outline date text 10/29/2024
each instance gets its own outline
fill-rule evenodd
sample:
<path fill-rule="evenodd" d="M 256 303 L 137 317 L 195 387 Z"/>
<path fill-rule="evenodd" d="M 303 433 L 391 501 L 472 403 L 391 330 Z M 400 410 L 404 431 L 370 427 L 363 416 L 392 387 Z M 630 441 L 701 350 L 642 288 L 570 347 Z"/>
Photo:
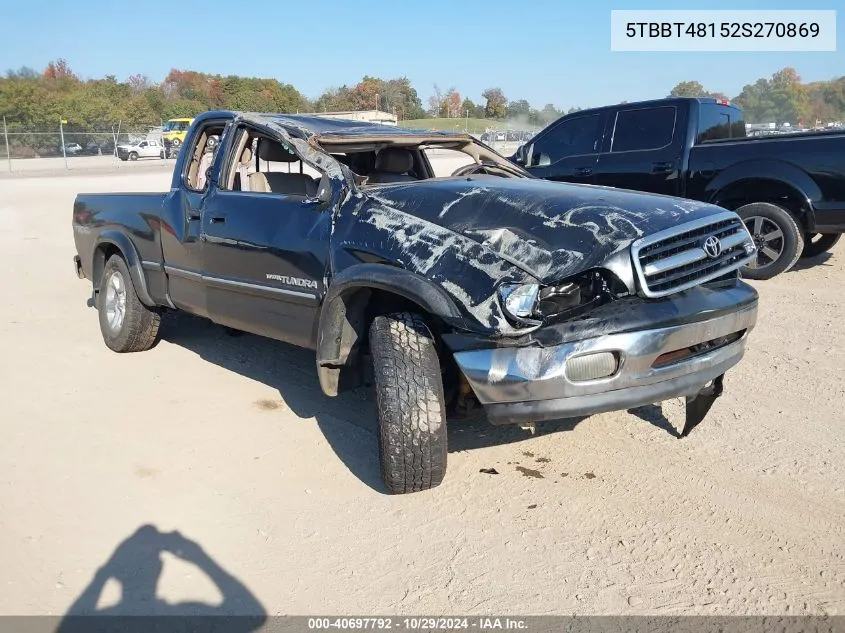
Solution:
<path fill-rule="evenodd" d="M 499 617 L 426 617 L 419 617 L 314 617 L 308 618 L 307 626 L 309 630 L 329 630 L 333 629 L 352 630 L 397 630 L 401 631 L 464 630 L 489 631 L 506 630 L 518 631 L 527 629 L 527 624 L 525 620 L 517 618 Z"/>
<path fill-rule="evenodd" d="M 611 51 L 730 51 L 743 52 L 766 51 L 812 51 L 823 52 L 836 51 L 836 10 L 786 10 L 764 11 L 728 10 L 612 10 L 611 15 Z"/>

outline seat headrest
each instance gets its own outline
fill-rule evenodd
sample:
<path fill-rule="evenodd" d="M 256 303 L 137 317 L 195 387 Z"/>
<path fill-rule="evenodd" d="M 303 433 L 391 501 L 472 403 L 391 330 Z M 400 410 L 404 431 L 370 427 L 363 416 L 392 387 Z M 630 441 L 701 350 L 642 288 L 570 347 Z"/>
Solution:
<path fill-rule="evenodd" d="M 296 155 L 288 151 L 279 143 L 262 139 L 258 144 L 258 148 L 257 152 L 260 159 L 272 162 L 292 162 L 300 160 Z"/>
<path fill-rule="evenodd" d="M 247 147 L 242 153 L 240 161 L 241 164 L 246 164 L 246 165 L 250 164 L 252 157 L 252 153 L 251 149 Z"/>
<path fill-rule="evenodd" d="M 380 150 L 376 157 L 374 169 L 377 171 L 387 172 L 397 174 L 404 174 L 413 168 L 413 156 L 409 149 L 403 148 L 394 148 L 388 147 Z"/>

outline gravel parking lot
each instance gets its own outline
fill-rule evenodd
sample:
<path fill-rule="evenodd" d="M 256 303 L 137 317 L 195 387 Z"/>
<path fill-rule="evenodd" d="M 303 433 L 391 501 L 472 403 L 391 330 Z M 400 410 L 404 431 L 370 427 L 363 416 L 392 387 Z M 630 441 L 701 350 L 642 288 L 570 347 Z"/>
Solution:
<path fill-rule="evenodd" d="M 3 397 L 0 412 L 0 614 L 64 614 L 75 604 L 145 611 L 145 590 L 171 603 L 195 601 L 232 610 L 277 613 L 768 614 L 845 614 L 845 246 L 767 282 L 754 282 L 761 295 L 760 317 L 745 359 L 726 379 L 726 393 L 687 439 L 674 437 L 683 413 L 679 402 L 539 426 L 536 435 L 479 421 L 451 425 L 447 481 L 431 492 L 398 497 L 383 495 L 379 478 L 373 405 L 366 391 L 327 400 L 319 391 L 312 353 L 250 335 L 231 337 L 220 327 L 185 315 L 165 319 L 162 343 L 147 353 L 120 355 L 108 351 L 101 339 L 88 285 L 73 275 L 72 201 L 76 192 L 164 190 L 170 181 L 165 169 L 120 170 L 120 174 L 0 179 L 0 262 L 5 273 L 0 311 Z"/>

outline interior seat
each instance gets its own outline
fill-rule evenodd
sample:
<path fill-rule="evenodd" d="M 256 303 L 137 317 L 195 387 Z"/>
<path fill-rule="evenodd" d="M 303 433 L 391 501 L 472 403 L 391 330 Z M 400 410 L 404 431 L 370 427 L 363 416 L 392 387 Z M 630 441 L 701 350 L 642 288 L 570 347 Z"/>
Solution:
<path fill-rule="evenodd" d="M 404 182 L 418 180 L 415 176 L 409 174 L 413 167 L 414 159 L 412 152 L 406 148 L 392 147 L 386 147 L 379 151 L 376 157 L 374 168 L 369 174 L 368 183 L 387 183 Z"/>
<path fill-rule="evenodd" d="M 316 196 L 318 186 L 318 182 L 308 174 L 282 172 L 260 171 L 249 175 L 249 190 L 254 192 L 275 193 L 308 197 Z M 257 155 L 260 159 L 271 162 L 283 162 L 290 163 L 300 161 L 296 155 L 288 151 L 279 143 L 262 139 L 258 143 Z"/>
<path fill-rule="evenodd" d="M 234 190 L 246 191 L 250 191 L 249 183 L 250 184 L 249 178 L 253 170 L 252 161 L 252 152 L 250 147 L 246 147 L 243 151 L 235 173 Z"/>

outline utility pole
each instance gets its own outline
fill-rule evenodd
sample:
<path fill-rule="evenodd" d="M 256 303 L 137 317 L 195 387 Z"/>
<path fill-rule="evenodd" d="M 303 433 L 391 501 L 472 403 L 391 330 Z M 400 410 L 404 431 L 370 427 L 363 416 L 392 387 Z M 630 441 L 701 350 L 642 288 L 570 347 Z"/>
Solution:
<path fill-rule="evenodd" d="M 465 129 L 465 133 L 468 133 L 468 119 L 469 109 L 466 109 L 466 118 Z"/>
<path fill-rule="evenodd" d="M 69 169 L 67 161 L 66 149 L 65 144 L 63 133 L 63 126 L 67 121 L 63 119 L 60 119 L 60 134 L 61 138 L 62 150 L 63 155 L 66 169 Z"/>
<path fill-rule="evenodd" d="M 4 115 L 3 120 L 4 134 L 6 149 L 8 164 L 9 171 L 11 174 L 12 168 L 10 153 L 10 148 L 8 139 L 8 135 L 6 123 L 6 118 Z"/>

